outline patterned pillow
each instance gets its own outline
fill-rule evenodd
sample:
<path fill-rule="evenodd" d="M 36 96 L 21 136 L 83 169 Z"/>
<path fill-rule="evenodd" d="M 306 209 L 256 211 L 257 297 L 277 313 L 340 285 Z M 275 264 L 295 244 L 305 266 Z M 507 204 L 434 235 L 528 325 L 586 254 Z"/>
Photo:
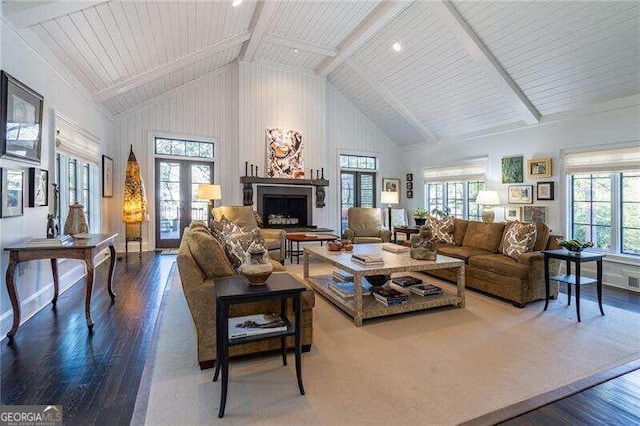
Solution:
<path fill-rule="evenodd" d="M 454 244 L 454 230 L 455 216 L 449 216 L 444 219 L 440 220 L 432 216 L 427 216 L 427 223 L 430 229 L 433 236 L 433 241 L 448 244 Z"/>
<path fill-rule="evenodd" d="M 264 251 L 264 263 L 269 263 L 269 260 L 264 239 L 262 238 L 258 229 L 255 229 L 248 233 L 233 233 L 225 239 L 225 248 L 227 255 L 233 266 L 236 270 L 248 257 L 250 251 Z"/>
<path fill-rule="evenodd" d="M 537 231 L 535 223 L 527 223 L 517 222 L 512 224 L 506 233 L 502 253 L 516 260 L 523 254 L 531 251 L 536 240 L 537 235 Z"/>
<path fill-rule="evenodd" d="M 242 234 L 243 232 L 240 228 L 228 219 L 223 215 L 219 221 L 213 220 L 211 222 L 211 232 L 219 241 L 224 242 L 230 235 L 238 233 Z"/>

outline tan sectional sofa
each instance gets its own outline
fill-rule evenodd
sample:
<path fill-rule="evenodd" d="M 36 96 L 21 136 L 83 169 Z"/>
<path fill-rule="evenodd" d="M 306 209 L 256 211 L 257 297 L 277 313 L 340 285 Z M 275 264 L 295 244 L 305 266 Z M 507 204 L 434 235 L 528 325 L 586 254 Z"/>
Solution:
<path fill-rule="evenodd" d="M 465 273 L 466 286 L 511 301 L 515 306 L 524 307 L 527 303 L 545 298 L 544 268 L 542 250 L 559 248 L 558 243 L 560 236 L 550 234 L 550 229 L 543 223 L 537 223 L 537 237 L 533 251 L 520 256 L 519 261 L 502 254 L 503 237 L 513 222 L 497 223 L 488 223 L 456 219 L 454 227 L 454 244 L 435 243 L 439 251 L 437 253 L 464 260 L 466 264 Z M 456 272 L 452 270 L 436 270 L 429 274 L 452 281 L 456 281 Z M 555 275 L 559 272 L 560 262 L 552 260 L 550 264 L 550 274 Z M 552 283 L 550 296 L 556 298 L 558 291 L 557 284 Z"/>
<path fill-rule="evenodd" d="M 205 225 L 198 223 L 186 229 L 182 238 L 177 257 L 177 263 L 184 292 L 197 333 L 197 355 L 201 370 L 213 367 L 216 356 L 215 321 L 216 310 L 215 295 L 215 277 L 208 277 L 195 258 L 201 261 L 208 256 L 212 263 L 224 261 L 218 256 L 225 256 L 218 251 L 210 250 L 203 254 L 203 245 L 196 242 L 196 238 L 192 238 L 192 233 L 198 232 L 193 228 Z M 315 302 L 315 295 L 313 289 L 309 288 L 302 295 L 302 343 L 304 352 L 310 351 L 312 343 L 312 327 L 313 309 Z M 280 311 L 280 301 L 275 301 L 232 305 L 229 313 L 230 317 Z M 263 341 L 230 347 L 230 356 L 234 356 L 280 349 L 280 339 L 269 339 Z M 272 260 L 275 273 L 282 273 L 285 269 L 279 262 Z M 294 344 L 293 337 L 287 337 L 287 347 L 293 348 Z M 210 276 L 212 269 L 220 270 L 224 268 L 216 268 L 206 265 L 205 269 Z M 289 311 L 288 316 L 293 320 L 292 303 L 288 303 Z"/>

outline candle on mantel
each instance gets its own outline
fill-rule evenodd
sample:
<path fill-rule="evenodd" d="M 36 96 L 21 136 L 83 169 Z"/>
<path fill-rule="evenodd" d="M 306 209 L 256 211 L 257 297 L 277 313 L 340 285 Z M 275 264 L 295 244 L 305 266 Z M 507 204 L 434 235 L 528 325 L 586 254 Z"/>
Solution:
<path fill-rule="evenodd" d="M 248 174 L 248 161 L 245 161 L 245 176 L 249 175 Z"/>
<path fill-rule="evenodd" d="M 259 177 L 258 168 L 257 164 L 255 169 L 256 175 L 256 177 Z"/>
<path fill-rule="evenodd" d="M 255 165 L 251 164 L 251 176 L 254 176 L 254 166 Z"/>
<path fill-rule="evenodd" d="M 313 169 L 310 169 L 310 179 L 313 180 Z"/>
<path fill-rule="evenodd" d="M 319 178 L 324 179 L 324 168 L 321 168 L 321 177 Z"/>

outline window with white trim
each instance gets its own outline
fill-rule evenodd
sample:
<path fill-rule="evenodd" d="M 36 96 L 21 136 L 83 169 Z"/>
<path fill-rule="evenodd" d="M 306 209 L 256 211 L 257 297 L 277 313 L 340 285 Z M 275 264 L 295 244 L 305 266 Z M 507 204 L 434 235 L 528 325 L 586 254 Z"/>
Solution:
<path fill-rule="evenodd" d="M 625 148 L 565 154 L 565 166 L 568 182 L 568 230 L 569 238 L 592 242 L 595 248 L 612 253 L 640 256 L 640 148 L 631 147 Z"/>
<path fill-rule="evenodd" d="M 425 209 L 431 213 L 440 212 L 463 219 L 474 220 L 481 220 L 481 206 L 477 205 L 475 201 L 480 190 L 485 188 L 484 176 L 486 165 L 486 159 L 470 160 L 459 165 L 428 168 L 424 170 L 425 188 Z"/>
<path fill-rule="evenodd" d="M 376 196 L 376 173 L 378 161 L 376 157 L 367 156 L 347 155 L 341 154 L 340 157 L 341 188 L 340 186 L 341 202 L 341 232 L 344 233 L 348 224 L 348 209 L 352 207 L 376 207 L 377 203 Z"/>

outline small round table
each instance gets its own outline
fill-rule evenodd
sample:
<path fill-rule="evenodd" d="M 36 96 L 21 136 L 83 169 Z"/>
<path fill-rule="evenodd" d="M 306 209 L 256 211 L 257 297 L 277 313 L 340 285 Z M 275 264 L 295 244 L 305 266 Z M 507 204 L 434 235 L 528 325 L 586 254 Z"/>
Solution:
<path fill-rule="evenodd" d="M 300 242 L 306 242 L 319 241 L 322 246 L 324 241 L 334 241 L 338 239 L 338 236 L 332 234 L 310 233 L 290 233 L 285 236 L 288 242 L 288 247 L 287 251 L 289 254 L 291 263 L 293 263 L 293 257 L 295 256 L 297 260 L 298 265 L 300 256 L 303 252 L 300 248 Z M 296 251 L 293 250 L 293 242 L 296 242 Z"/>

